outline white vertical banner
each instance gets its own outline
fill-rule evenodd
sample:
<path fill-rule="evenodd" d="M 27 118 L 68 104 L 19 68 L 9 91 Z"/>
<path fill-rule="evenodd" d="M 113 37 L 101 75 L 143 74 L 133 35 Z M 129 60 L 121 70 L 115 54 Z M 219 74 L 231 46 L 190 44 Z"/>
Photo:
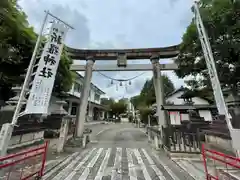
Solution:
<path fill-rule="evenodd" d="M 29 97 L 27 101 L 25 112 L 27 114 L 47 114 L 50 100 L 57 71 L 63 47 L 63 42 L 65 38 L 68 29 L 65 25 L 57 23 L 54 22 L 51 27 L 51 28 L 48 39 L 44 47 L 38 66 L 33 82 L 32 88 L 31 88 Z"/>

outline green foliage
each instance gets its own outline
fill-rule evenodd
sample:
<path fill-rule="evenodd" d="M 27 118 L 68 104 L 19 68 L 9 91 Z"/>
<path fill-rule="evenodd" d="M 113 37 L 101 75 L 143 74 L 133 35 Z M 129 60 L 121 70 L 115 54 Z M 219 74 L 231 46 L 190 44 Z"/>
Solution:
<path fill-rule="evenodd" d="M 110 98 L 109 99 L 107 98 L 101 98 L 101 104 L 105 106 L 110 108 L 111 105 L 115 103 L 114 99 Z"/>
<path fill-rule="evenodd" d="M 6 91 L 6 89 L 9 89 L 16 84 L 21 84 L 24 79 L 20 76 L 24 74 L 29 64 L 35 44 L 38 35 L 34 32 L 33 28 L 29 26 L 26 15 L 17 4 L 17 0 L 1 0 L 0 3 L 0 94 L 0 98 L 5 101 L 11 96 L 10 91 Z M 69 69 L 72 62 L 64 51 L 59 65 L 54 88 L 54 91 L 59 93 L 63 91 L 66 92 L 70 89 L 72 82 L 73 76 Z"/>
<path fill-rule="evenodd" d="M 150 116 L 152 112 L 152 109 L 147 107 L 141 107 L 140 109 L 139 107 L 140 118 L 141 122 L 145 124 L 149 123 L 148 122 L 148 116 Z"/>
<path fill-rule="evenodd" d="M 121 114 L 126 112 L 127 108 L 127 106 L 124 101 L 115 102 L 114 99 L 110 98 L 109 99 L 107 98 L 101 98 L 101 104 L 107 107 L 111 110 L 111 114 L 117 116 Z"/>
<path fill-rule="evenodd" d="M 64 92 L 68 92 L 72 86 L 73 80 L 75 76 L 75 73 L 70 71 L 70 67 L 73 61 L 67 55 L 65 51 L 66 50 L 63 50 L 59 64 L 58 71 L 58 72 L 56 76 L 55 83 L 54 87 L 53 92 L 59 92 L 63 91 Z"/>
<path fill-rule="evenodd" d="M 212 47 L 214 57 L 216 64 L 217 70 L 222 87 L 230 87 L 231 91 L 236 91 L 238 82 L 240 81 L 240 36 L 240 1 L 235 1 L 234 3 L 230 0 L 200 0 L 200 11 L 203 22 L 209 37 L 209 40 Z M 180 47 L 180 53 L 176 62 L 179 65 L 180 69 L 176 71 L 177 75 L 182 78 L 192 74 L 195 77 L 201 75 L 204 78 L 196 80 L 195 78 L 190 82 L 188 84 L 192 86 L 192 88 L 204 89 L 210 91 L 211 89 L 211 84 L 209 80 L 208 71 L 206 71 L 206 65 L 196 27 L 193 20 L 188 27 L 182 39 L 183 41 Z"/>
<path fill-rule="evenodd" d="M 131 98 L 131 101 L 135 107 L 136 108 L 143 107 L 151 105 L 156 102 L 155 89 L 154 90 L 153 78 L 151 79 L 146 81 L 141 91 L 140 95 L 135 96 Z M 175 89 L 173 84 L 169 78 L 167 76 L 163 75 L 162 78 L 163 85 L 164 95 L 165 96 L 170 93 L 174 91 Z"/>
<path fill-rule="evenodd" d="M 36 38 L 36 36 L 32 28 L 28 24 L 25 13 L 21 11 L 21 10 L 17 5 L 16 1 L 11 1 L 3 0 L 0 4 L 0 15 L 1 19 L 0 30 L 0 68 L 1 78 L 0 80 L 1 84 L 8 84 L 19 83 L 20 80 L 18 75 L 22 74 L 27 67 L 28 63 L 27 61 L 31 58 L 31 53 L 33 49 Z"/>
<path fill-rule="evenodd" d="M 121 114 L 126 112 L 127 108 L 127 105 L 123 102 L 115 102 L 111 104 L 110 105 L 110 106 L 112 113 L 113 114 L 117 116 Z"/>
<path fill-rule="evenodd" d="M 135 108 L 139 110 L 141 122 L 147 124 L 148 120 L 148 116 L 152 114 L 152 110 L 149 106 L 155 103 L 156 101 L 155 90 L 153 82 L 153 78 L 150 78 L 152 79 L 146 81 L 140 93 L 140 95 L 135 96 L 131 98 L 131 101 Z M 162 81 L 164 93 L 164 96 L 166 96 L 174 91 L 175 89 L 174 85 L 168 77 L 169 76 L 162 75 Z M 152 116 L 151 119 L 153 119 Z"/>
<path fill-rule="evenodd" d="M 145 106 L 146 102 L 145 104 L 143 96 L 139 95 L 135 96 L 131 98 L 131 103 L 135 106 L 133 107 L 138 108 L 142 106 Z"/>

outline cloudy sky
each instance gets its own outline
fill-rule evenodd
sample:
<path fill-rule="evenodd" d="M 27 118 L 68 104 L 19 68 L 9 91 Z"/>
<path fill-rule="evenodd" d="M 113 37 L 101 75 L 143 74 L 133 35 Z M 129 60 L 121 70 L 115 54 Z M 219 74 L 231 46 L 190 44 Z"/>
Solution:
<path fill-rule="evenodd" d="M 28 16 L 30 24 L 34 26 L 37 33 L 44 18 L 44 10 L 48 10 L 55 15 L 73 26 L 75 29 L 70 31 L 67 35 L 66 45 L 76 48 L 99 48 L 103 49 L 110 48 L 138 48 L 161 47 L 179 44 L 182 36 L 193 16 L 191 12 L 191 7 L 194 0 L 100 0 L 19 0 L 19 3 Z M 131 86 L 117 87 L 116 83 L 111 87 L 110 80 L 104 77 L 97 72 L 94 72 L 92 82 L 105 91 L 107 96 L 115 98 L 130 97 L 138 94 L 146 80 L 152 77 L 152 72 L 147 72 L 133 81 Z M 102 72 L 109 77 L 127 79 L 143 73 L 141 72 Z M 173 72 L 162 72 L 167 74 L 174 83 L 175 87 L 177 88 L 183 85 L 183 80 L 178 79 Z M 150 63 L 148 59 L 143 62 L 136 61 L 128 63 Z M 161 60 L 161 63 L 169 63 L 171 60 Z M 105 62 L 97 62 L 100 64 Z"/>

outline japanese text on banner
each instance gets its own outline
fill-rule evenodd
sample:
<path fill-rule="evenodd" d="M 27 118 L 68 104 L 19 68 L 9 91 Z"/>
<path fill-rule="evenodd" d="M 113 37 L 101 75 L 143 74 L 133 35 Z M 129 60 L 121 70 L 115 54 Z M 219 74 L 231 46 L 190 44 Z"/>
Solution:
<path fill-rule="evenodd" d="M 50 100 L 57 71 L 63 47 L 63 39 L 64 41 L 66 35 L 67 29 L 63 24 L 53 23 L 50 32 L 48 40 L 44 47 L 44 49 L 39 62 L 37 71 L 33 81 L 33 83 L 27 103 L 26 109 L 26 113 L 31 114 L 47 114 L 48 112 L 48 108 Z"/>

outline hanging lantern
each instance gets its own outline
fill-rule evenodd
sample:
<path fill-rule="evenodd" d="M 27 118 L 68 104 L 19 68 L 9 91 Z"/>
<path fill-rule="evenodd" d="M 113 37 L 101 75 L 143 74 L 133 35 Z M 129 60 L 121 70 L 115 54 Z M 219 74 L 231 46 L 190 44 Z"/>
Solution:
<path fill-rule="evenodd" d="M 122 86 L 123 85 L 121 80 L 120 82 L 120 86 Z"/>
<path fill-rule="evenodd" d="M 129 85 L 131 85 L 131 81 L 129 81 Z"/>

